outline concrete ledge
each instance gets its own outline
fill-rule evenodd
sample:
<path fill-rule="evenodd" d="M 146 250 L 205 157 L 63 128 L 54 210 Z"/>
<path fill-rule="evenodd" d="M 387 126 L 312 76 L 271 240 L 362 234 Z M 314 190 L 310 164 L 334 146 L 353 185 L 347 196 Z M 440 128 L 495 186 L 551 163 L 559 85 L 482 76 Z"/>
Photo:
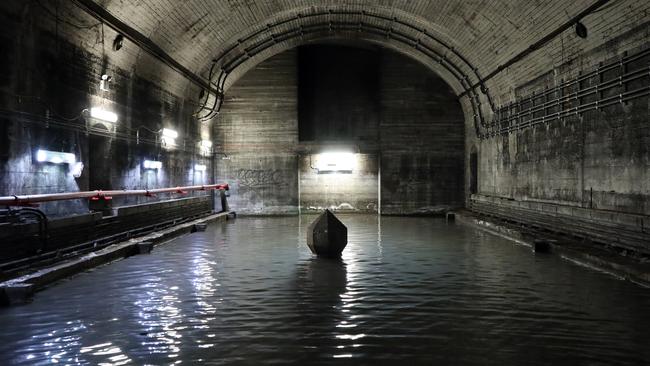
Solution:
<path fill-rule="evenodd" d="M 61 229 L 72 226 L 83 225 L 92 225 L 103 217 L 101 213 L 88 213 L 86 214 L 79 214 L 63 217 L 48 218 L 48 226 L 49 230 L 54 230 Z M 0 226 L 0 238 L 11 237 L 18 235 L 29 235 L 38 233 L 39 223 L 22 223 L 20 224 L 15 224 L 11 225 L 7 224 Z"/>
<path fill-rule="evenodd" d="M 472 211 L 532 226 L 544 227 L 548 230 L 588 238 L 592 240 L 623 249 L 635 251 L 641 254 L 650 255 L 650 230 L 648 232 L 649 216 L 615 212 L 546 203 L 526 201 L 518 201 L 489 196 L 472 195 L 469 205 Z"/>
<path fill-rule="evenodd" d="M 535 201 L 531 200 L 520 201 L 507 199 L 502 197 L 487 196 L 475 194 L 471 196 L 471 200 L 480 203 L 488 203 L 511 207 L 533 210 L 552 215 L 572 217 L 578 219 L 599 221 L 605 224 L 619 224 L 631 227 L 641 232 L 646 232 L 650 226 L 650 216 L 639 214 L 602 210 L 589 208 L 585 208 L 573 205 L 565 205 L 556 203 Z"/>
<path fill-rule="evenodd" d="M 89 213 L 87 214 L 83 214 L 52 219 L 48 220 L 48 226 L 52 229 L 62 228 L 77 225 L 90 224 L 97 221 L 101 219 L 102 215 L 101 213 Z"/>
<path fill-rule="evenodd" d="M 191 197 L 161 201 L 142 204 L 123 206 L 116 207 L 113 209 L 118 216 L 125 216 L 161 209 L 168 209 L 174 207 L 178 207 L 190 204 L 207 203 L 211 202 L 211 197 L 206 195 L 206 196 Z"/>
<path fill-rule="evenodd" d="M 32 291 L 37 291 L 56 281 L 104 264 L 140 253 L 144 243 L 150 243 L 154 245 L 158 245 L 170 240 L 175 237 L 193 232 L 195 225 L 217 221 L 223 221 L 227 219 L 228 213 L 224 212 L 205 217 L 153 233 L 111 245 L 100 250 L 51 266 L 17 278 L 0 283 L 0 305 L 8 305 L 16 302 L 16 293 L 15 289 L 28 288 Z"/>
<path fill-rule="evenodd" d="M 623 256 L 589 242 L 579 242 L 556 236 L 551 233 L 519 229 L 510 225 L 497 223 L 479 218 L 468 211 L 456 212 L 456 221 L 462 224 L 469 225 L 528 247 L 534 252 L 535 240 L 544 240 L 548 245 L 548 251 L 576 264 L 603 272 L 620 279 L 624 279 L 644 287 L 650 287 L 650 263 Z"/>

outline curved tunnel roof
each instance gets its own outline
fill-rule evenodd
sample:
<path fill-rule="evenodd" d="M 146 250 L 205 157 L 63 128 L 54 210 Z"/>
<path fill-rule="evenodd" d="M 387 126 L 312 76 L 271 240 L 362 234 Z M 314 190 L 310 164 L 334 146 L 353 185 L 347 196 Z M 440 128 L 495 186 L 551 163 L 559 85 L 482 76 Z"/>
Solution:
<path fill-rule="evenodd" d="M 570 1 L 554 0 L 541 2 L 521 1 L 459 1 L 437 0 L 381 1 L 372 0 L 324 1 L 319 2 L 294 0 L 272 1 L 235 0 L 230 1 L 212 0 L 164 1 L 144 0 L 133 2 L 106 0 L 100 3 L 106 10 L 142 33 L 190 70 L 207 77 L 212 61 L 216 59 L 220 66 L 232 67 L 228 62 L 234 57 L 243 55 L 245 61 L 239 60 L 230 71 L 228 86 L 233 83 L 246 69 L 275 53 L 312 40 L 333 37 L 366 39 L 386 45 L 404 54 L 413 54 L 421 48 L 458 68 L 475 82 L 478 75 L 489 73 L 500 65 L 591 5 L 593 1 Z M 462 90 L 456 77 L 439 63 L 435 68 L 456 91 Z M 272 43 L 262 50 L 254 47 L 262 42 Z"/>
<path fill-rule="evenodd" d="M 142 47 L 128 51 L 126 56 L 112 55 L 112 60 L 162 84 L 170 90 L 179 90 L 190 84 L 182 81 L 182 76 L 209 93 L 199 93 L 195 87 L 184 91 L 200 95 L 197 115 L 201 121 L 211 119 L 224 100 L 220 96 L 247 71 L 264 60 L 283 51 L 305 44 L 326 41 L 360 42 L 377 44 L 417 60 L 442 77 L 459 96 L 467 117 L 473 118 L 476 126 L 486 126 L 499 107 L 515 99 L 517 89 L 529 81 L 551 71 L 556 72 L 564 64 L 585 56 L 611 39 L 646 23 L 650 5 L 642 1 L 581 0 L 570 2 L 555 0 L 540 2 L 516 0 L 506 2 L 482 0 L 416 0 L 402 1 L 350 0 L 301 1 L 297 0 L 271 1 L 243 0 L 141 0 L 134 2 L 115 0 L 75 0 L 77 4 L 90 3 L 146 37 L 146 41 L 172 59 L 172 63 L 187 71 L 184 76 L 156 61 L 155 57 L 145 56 Z M 586 39 L 577 35 L 573 28 L 577 22 L 585 23 L 590 34 Z M 613 27 L 613 17 L 626 19 L 622 26 Z M 597 61 L 587 57 L 579 63 L 584 66 Z M 617 51 L 612 49 L 609 56 L 615 56 Z"/>

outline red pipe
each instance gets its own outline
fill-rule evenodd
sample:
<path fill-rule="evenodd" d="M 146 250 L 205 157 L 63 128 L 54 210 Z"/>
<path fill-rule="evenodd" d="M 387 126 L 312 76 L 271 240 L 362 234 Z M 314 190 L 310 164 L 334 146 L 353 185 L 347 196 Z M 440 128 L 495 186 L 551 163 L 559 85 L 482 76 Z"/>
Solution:
<path fill-rule="evenodd" d="M 101 199 L 105 199 L 109 200 L 113 197 L 135 195 L 143 195 L 149 197 L 159 193 L 175 193 L 184 194 L 189 191 L 222 190 L 229 190 L 228 184 L 213 184 L 209 185 L 204 185 L 154 189 L 148 190 L 118 190 L 104 191 L 100 190 L 47 194 L 25 195 L 0 196 L 0 206 L 28 206 L 36 203 L 76 199 L 87 198 L 96 200 Z"/>

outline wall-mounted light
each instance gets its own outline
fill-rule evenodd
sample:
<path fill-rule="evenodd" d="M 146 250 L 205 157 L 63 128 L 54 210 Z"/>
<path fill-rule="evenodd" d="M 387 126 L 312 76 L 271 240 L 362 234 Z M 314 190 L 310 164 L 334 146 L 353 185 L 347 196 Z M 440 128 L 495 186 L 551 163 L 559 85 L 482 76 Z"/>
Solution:
<path fill-rule="evenodd" d="M 143 168 L 146 169 L 161 169 L 162 167 L 162 162 L 158 161 L 148 160 L 144 160 L 143 163 Z"/>
<path fill-rule="evenodd" d="M 317 161 L 316 168 L 319 173 L 342 172 L 345 173 L 350 173 L 353 171 L 356 164 L 356 158 L 355 154 L 348 152 L 329 152 L 319 154 Z"/>
<path fill-rule="evenodd" d="M 194 171 L 201 172 L 205 172 L 207 170 L 207 166 L 202 164 L 195 164 L 194 167 Z"/>
<path fill-rule="evenodd" d="M 171 138 L 172 139 L 176 139 L 178 136 L 178 132 L 174 130 L 166 128 L 164 128 L 163 127 L 162 132 L 163 137 Z"/>
<path fill-rule="evenodd" d="M 90 109 L 90 116 L 93 118 L 107 122 L 116 123 L 118 119 L 118 115 L 110 111 L 108 111 L 98 107 L 94 107 Z"/>
<path fill-rule="evenodd" d="M 39 162 L 46 162 L 56 164 L 75 164 L 76 158 L 74 154 L 70 153 L 58 152 L 39 149 L 36 154 L 36 160 Z"/>
<path fill-rule="evenodd" d="M 105 91 L 109 91 L 109 84 L 112 78 L 112 77 L 106 74 L 104 74 L 101 76 L 100 83 L 100 90 Z"/>
<path fill-rule="evenodd" d="M 167 146 L 175 146 L 175 140 L 178 136 L 178 132 L 174 130 L 166 128 L 163 128 L 161 131 L 163 144 Z"/>
<path fill-rule="evenodd" d="M 213 145 L 211 141 L 209 140 L 203 140 L 199 142 L 199 146 L 202 153 L 202 154 L 207 155 L 208 155 L 211 153 L 212 145 Z"/>

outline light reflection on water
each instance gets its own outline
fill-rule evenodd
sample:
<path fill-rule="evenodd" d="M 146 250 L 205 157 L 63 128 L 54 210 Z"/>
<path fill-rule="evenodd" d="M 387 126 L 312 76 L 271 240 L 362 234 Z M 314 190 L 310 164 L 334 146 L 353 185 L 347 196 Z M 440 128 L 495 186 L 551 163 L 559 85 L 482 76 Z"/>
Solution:
<path fill-rule="evenodd" d="M 38 294 L 33 304 L 0 310 L 0 364 L 193 364 L 202 362 L 212 364 L 400 364 L 511 365 L 534 364 L 601 365 L 648 364 L 650 345 L 648 333 L 650 297 L 647 290 L 565 262 L 554 256 L 534 256 L 530 250 L 470 228 L 446 224 L 440 219 L 384 217 L 340 216 L 349 229 L 349 244 L 340 261 L 313 258 L 305 244 L 305 228 L 315 217 L 244 218 L 228 223 L 211 225 L 207 231 L 179 238 L 148 255 L 133 257 L 75 277 Z"/>

